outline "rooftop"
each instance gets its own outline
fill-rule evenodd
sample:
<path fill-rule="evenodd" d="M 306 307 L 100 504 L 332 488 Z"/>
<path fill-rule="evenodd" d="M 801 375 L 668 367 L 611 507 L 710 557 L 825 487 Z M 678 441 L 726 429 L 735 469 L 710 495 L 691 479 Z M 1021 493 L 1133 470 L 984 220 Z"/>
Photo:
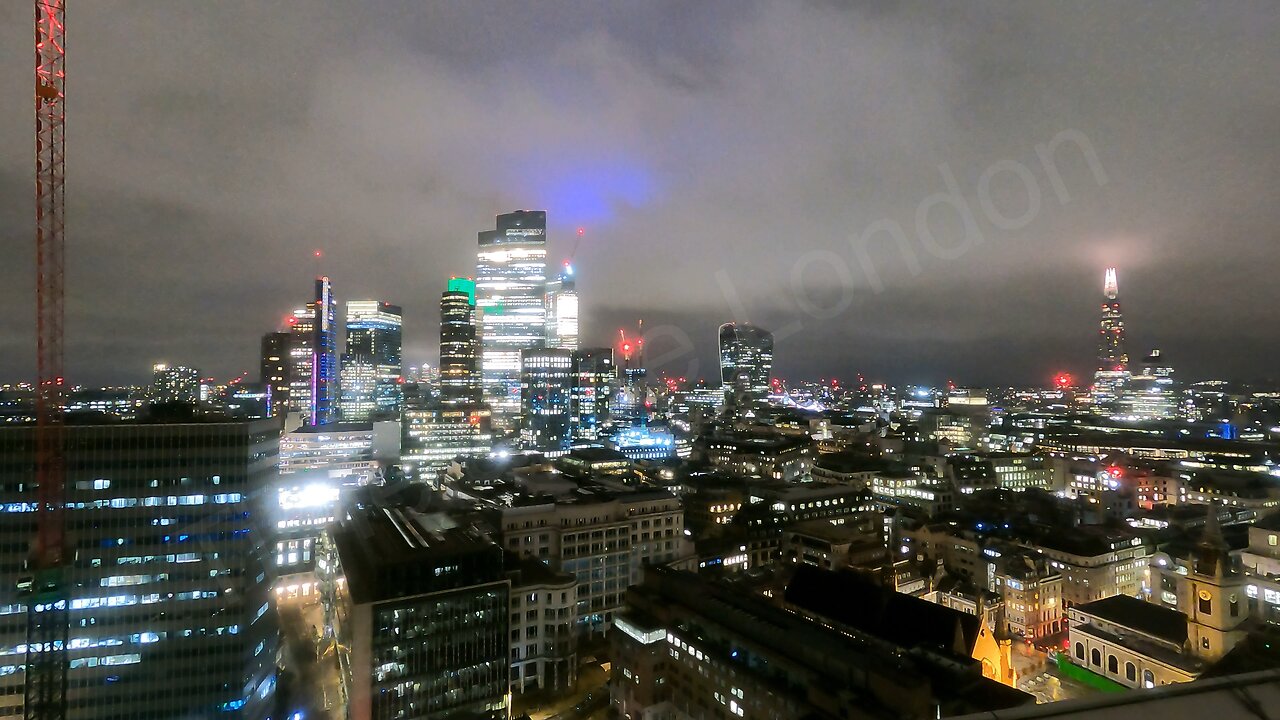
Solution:
<path fill-rule="evenodd" d="M 1187 640 L 1187 617 L 1181 612 L 1125 595 L 1117 595 L 1077 606 L 1077 610 L 1109 622 L 1147 634 L 1181 646 Z"/>

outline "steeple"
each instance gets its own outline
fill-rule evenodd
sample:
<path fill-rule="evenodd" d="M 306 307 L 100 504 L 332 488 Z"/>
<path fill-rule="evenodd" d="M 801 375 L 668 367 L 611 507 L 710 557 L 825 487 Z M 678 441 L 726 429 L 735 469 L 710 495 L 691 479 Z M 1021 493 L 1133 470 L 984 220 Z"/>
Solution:
<path fill-rule="evenodd" d="M 1114 300 L 1118 298 L 1118 288 L 1117 269 L 1113 267 L 1105 269 L 1104 292 L 1107 299 Z"/>
<path fill-rule="evenodd" d="M 1217 506 L 1210 505 L 1208 509 L 1204 531 L 1198 544 L 1195 559 L 1195 572 L 1204 576 L 1219 577 L 1235 573 L 1229 555 L 1229 546 L 1223 537 L 1219 519 Z"/>

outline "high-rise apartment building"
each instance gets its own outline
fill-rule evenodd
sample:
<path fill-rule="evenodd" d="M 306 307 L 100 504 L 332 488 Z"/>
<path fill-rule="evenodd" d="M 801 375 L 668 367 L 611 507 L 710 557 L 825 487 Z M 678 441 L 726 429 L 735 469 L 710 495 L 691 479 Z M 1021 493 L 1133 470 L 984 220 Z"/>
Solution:
<path fill-rule="evenodd" d="M 341 409 L 345 421 L 364 421 L 375 415 L 393 414 L 399 411 L 401 403 L 402 312 L 400 307 L 382 301 L 348 301 L 346 311 L 346 350 L 342 357 Z"/>
<path fill-rule="evenodd" d="M 268 593 L 267 557 L 272 541 L 264 505 L 271 499 L 279 434 L 276 422 L 265 421 L 150 424 L 71 425 L 66 428 L 66 524 L 72 559 L 69 574 L 68 717 L 87 720 L 130 718 L 160 720 L 195 717 L 264 718 L 273 714 L 277 633 Z M 19 589 L 31 581 L 23 569 L 36 515 L 29 483 L 36 453 L 34 427 L 0 428 L 0 500 L 7 512 L 0 529 L 0 575 L 18 580 Z M 26 597 L 11 588 L 0 613 L 0 717 L 21 717 Z"/>
<path fill-rule="evenodd" d="M 484 398 L 502 424 L 509 424 L 520 410 L 520 351 L 543 346 L 546 340 L 546 211 L 517 211 L 497 216 L 496 230 L 480 231 L 476 281 L 476 296 L 481 332 L 481 369 Z"/>
<path fill-rule="evenodd" d="M 471 278 L 451 278 L 441 298 L 440 357 L 440 399 L 447 404 L 476 404 L 481 402 L 481 379 L 479 373 L 480 346 L 476 321 L 476 284 Z"/>

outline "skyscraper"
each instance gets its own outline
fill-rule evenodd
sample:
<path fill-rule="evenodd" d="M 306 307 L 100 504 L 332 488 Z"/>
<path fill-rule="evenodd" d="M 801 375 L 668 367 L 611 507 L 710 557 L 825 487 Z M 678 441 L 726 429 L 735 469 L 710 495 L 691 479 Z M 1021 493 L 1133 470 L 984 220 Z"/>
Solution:
<path fill-rule="evenodd" d="M 207 419 L 194 423 L 114 423 L 66 427 L 66 528 L 75 549 L 67 569 L 69 717 L 82 719 L 261 718 L 273 714 L 277 636 L 265 569 L 273 524 L 264 516 L 269 494 L 272 500 L 279 431 L 275 421 L 213 422 Z M 7 569 L 9 598 L 23 566 L 35 519 L 28 486 L 36 452 L 35 427 L 0 427 L 0 503 L 8 510 L 0 529 L 0 565 Z M 0 698 L 0 717 L 23 717 L 22 651 L 12 652 L 26 641 L 21 606 L 7 603 L 0 612 Z"/>
<path fill-rule="evenodd" d="M 586 348 L 573 352 L 571 414 L 574 439 L 587 440 L 597 440 L 609 418 L 610 403 L 618 387 L 617 369 L 612 348 Z"/>
<path fill-rule="evenodd" d="M 772 334 L 765 330 L 749 324 L 729 322 L 721 326 L 719 332 L 720 365 L 722 388 L 725 394 L 726 411 L 740 417 L 758 411 L 766 406 L 770 388 L 774 343 Z"/>
<path fill-rule="evenodd" d="M 1104 292 L 1105 300 L 1103 304 L 1099 331 L 1098 360 L 1093 393 L 1095 405 L 1102 409 L 1109 409 L 1119 396 L 1129 377 L 1129 358 L 1126 350 L 1124 322 L 1118 297 L 1118 281 L 1116 268 L 1107 268 L 1104 280 Z"/>
<path fill-rule="evenodd" d="M 338 384 L 338 369 L 336 319 L 336 304 L 328 276 L 315 279 L 314 300 L 295 312 L 290 319 L 290 410 L 302 413 L 306 422 L 313 425 L 327 424 L 335 419 Z"/>
<path fill-rule="evenodd" d="M 480 402 L 480 378 L 477 371 L 479 348 L 476 323 L 475 292 L 475 282 L 468 278 L 451 278 L 441 298 L 440 359 L 440 388 L 442 401 L 447 404 L 475 404 Z"/>
<path fill-rule="evenodd" d="M 573 352 L 565 349 L 537 348 L 521 351 L 521 414 L 522 418 L 521 443 L 523 447 L 548 454 L 560 454 L 570 450 L 572 437 L 571 404 L 573 385 Z"/>
<path fill-rule="evenodd" d="M 476 296 L 481 332 L 481 369 L 484 399 L 492 406 L 496 421 L 507 426 L 520 409 L 520 350 L 544 346 L 546 337 L 546 211 L 517 211 L 497 216 L 496 229 L 478 233 L 479 248 L 476 281 Z"/>
<path fill-rule="evenodd" d="M 279 414 L 288 406 L 290 383 L 290 332 L 271 332 L 264 335 L 261 343 L 260 366 L 260 383 L 269 388 L 269 410 L 271 415 Z"/>
<path fill-rule="evenodd" d="M 579 336 L 578 297 L 575 284 L 574 270 L 567 260 L 559 275 L 554 279 L 548 281 L 546 295 L 546 347 L 575 350 L 579 347 Z"/>
<path fill-rule="evenodd" d="M 343 356 L 341 402 L 343 419 L 349 421 L 363 421 L 378 413 L 399 412 L 402 338 L 402 312 L 400 307 L 383 302 L 367 300 L 347 302 L 346 331 L 346 352 Z"/>

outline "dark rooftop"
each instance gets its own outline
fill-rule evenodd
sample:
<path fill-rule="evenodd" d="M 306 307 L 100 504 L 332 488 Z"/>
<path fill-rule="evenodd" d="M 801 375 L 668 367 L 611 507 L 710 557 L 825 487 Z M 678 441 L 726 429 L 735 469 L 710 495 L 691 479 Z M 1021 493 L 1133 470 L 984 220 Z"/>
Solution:
<path fill-rule="evenodd" d="M 785 593 L 786 602 L 807 611 L 830 619 L 865 634 L 882 639 L 904 649 L 920 648 L 943 651 L 965 658 L 970 656 L 981 629 L 978 617 L 885 588 L 854 572 L 825 570 L 803 564 L 798 568 Z"/>
<path fill-rule="evenodd" d="M 1117 595 L 1088 603 L 1077 607 L 1079 611 L 1128 628 L 1180 645 L 1187 640 L 1187 617 L 1181 612 L 1125 595 Z"/>

